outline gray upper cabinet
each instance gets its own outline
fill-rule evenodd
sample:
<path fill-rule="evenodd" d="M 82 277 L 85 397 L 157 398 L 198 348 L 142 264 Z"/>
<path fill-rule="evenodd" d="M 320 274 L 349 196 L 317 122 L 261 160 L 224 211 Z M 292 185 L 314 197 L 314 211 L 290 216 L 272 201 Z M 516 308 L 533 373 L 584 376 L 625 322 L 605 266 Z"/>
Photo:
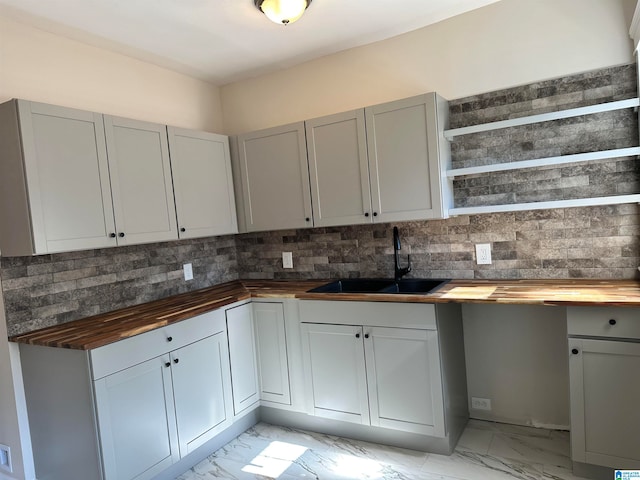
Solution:
<path fill-rule="evenodd" d="M 104 122 L 114 211 L 119 245 L 135 244 L 173 240 L 178 238 L 171 172 L 166 131 L 167 126 L 104 115 Z"/>
<path fill-rule="evenodd" d="M 212 133 L 192 131 L 168 126 L 169 147 L 171 158 L 179 235 L 180 239 L 211 236 L 237 233 L 238 231 L 228 137 Z"/>
<path fill-rule="evenodd" d="M 360 109 L 311 120 L 305 122 L 314 222 L 314 226 L 331 226 L 371 223 L 371 197 L 369 183 L 369 169 L 367 153 L 364 110 Z"/>
<path fill-rule="evenodd" d="M 2 154 L 0 165 L 0 243 L 3 256 L 19 256 L 112 246 L 116 245 L 115 229 L 102 115 L 89 112 L 19 100 L 14 100 L 0 105 L 0 150 Z"/>
<path fill-rule="evenodd" d="M 246 231 L 257 231 L 309 227 L 313 225 L 309 181 L 309 172 L 306 153 L 304 123 L 287 125 L 245 134 L 238 136 L 238 152 L 242 189 L 242 202 Z"/>
<path fill-rule="evenodd" d="M 434 93 L 414 97 L 366 108 L 365 112 L 372 200 L 374 221 L 385 222 L 440 218 L 446 217 L 446 212 L 442 184 L 443 160 L 447 158 L 446 145 L 442 135 L 448 112 L 445 101 Z"/>

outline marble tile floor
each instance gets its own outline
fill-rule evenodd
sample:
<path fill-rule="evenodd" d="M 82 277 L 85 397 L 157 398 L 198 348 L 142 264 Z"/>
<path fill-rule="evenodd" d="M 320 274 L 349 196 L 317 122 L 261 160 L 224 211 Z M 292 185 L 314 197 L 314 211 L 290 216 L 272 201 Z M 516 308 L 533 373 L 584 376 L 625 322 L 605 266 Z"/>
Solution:
<path fill-rule="evenodd" d="M 569 433 L 474 420 L 470 420 L 454 453 L 450 456 L 431 454 L 380 445 L 338 437 L 260 423 L 239 436 L 199 464 L 180 476 L 175 480 L 246 479 L 271 479 L 286 480 L 297 479 L 348 480 L 352 479 L 413 480 L 581 480 L 572 474 L 569 447 Z"/>

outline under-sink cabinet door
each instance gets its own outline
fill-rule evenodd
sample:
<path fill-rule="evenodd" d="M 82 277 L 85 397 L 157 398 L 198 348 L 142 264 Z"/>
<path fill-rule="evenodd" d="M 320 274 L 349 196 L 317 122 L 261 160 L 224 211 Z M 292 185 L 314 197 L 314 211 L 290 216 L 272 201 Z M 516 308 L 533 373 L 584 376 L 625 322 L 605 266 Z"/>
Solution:
<path fill-rule="evenodd" d="M 225 335 L 221 332 L 174 351 L 170 353 L 171 372 L 172 374 L 180 454 L 183 457 L 219 433 L 231 424 L 230 394 L 228 390 L 230 385 L 228 357 L 228 353 Z"/>
<path fill-rule="evenodd" d="M 176 425 L 169 355 L 164 355 L 139 364 L 100 379 L 94 382 L 99 432 L 104 468 L 105 480 L 139 480 L 150 479 L 179 459 Z"/>
<path fill-rule="evenodd" d="M 364 327 L 364 341 L 371 421 L 370 425 L 441 437 L 445 434 L 441 370 L 437 331 L 393 328 Z"/>
<path fill-rule="evenodd" d="M 621 469 L 640 469 L 640 344 L 622 341 L 594 340 L 569 338 L 570 359 L 571 431 L 572 459 L 577 462 L 611 467 Z"/>
<path fill-rule="evenodd" d="M 234 414 L 237 415 L 246 410 L 253 405 L 257 406 L 259 399 L 259 392 L 254 335 L 254 328 L 251 303 L 227 309 L 226 314 L 228 339 Z"/>
<path fill-rule="evenodd" d="M 307 405 L 308 414 L 339 420 L 368 425 L 370 424 L 365 365 L 363 350 L 363 336 L 362 327 L 358 326 L 303 323 L 301 325 Z"/>
<path fill-rule="evenodd" d="M 261 400 L 287 405 L 291 404 L 289 375 L 284 312 L 284 307 L 282 303 L 255 302 L 252 302 L 256 340 L 256 348 L 259 379 L 260 395 Z"/>

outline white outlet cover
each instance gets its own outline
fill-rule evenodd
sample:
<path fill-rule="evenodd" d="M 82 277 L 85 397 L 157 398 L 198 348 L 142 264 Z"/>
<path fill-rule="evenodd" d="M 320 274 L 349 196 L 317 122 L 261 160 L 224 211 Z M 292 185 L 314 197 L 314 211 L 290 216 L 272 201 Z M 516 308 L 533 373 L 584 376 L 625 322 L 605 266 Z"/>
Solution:
<path fill-rule="evenodd" d="M 193 264 L 189 263 L 183 265 L 184 277 L 185 281 L 193 280 L 193 272 L 192 265 Z"/>
<path fill-rule="evenodd" d="M 11 456 L 10 447 L 0 444 L 0 470 L 3 470 L 9 473 L 13 473 L 11 461 Z"/>
<path fill-rule="evenodd" d="M 292 252 L 282 252 L 282 256 L 283 268 L 293 268 L 293 263 Z"/>
<path fill-rule="evenodd" d="M 489 399 L 477 397 L 471 397 L 471 409 L 480 410 L 491 411 L 492 409 L 491 404 L 491 400 Z"/>
<path fill-rule="evenodd" d="M 491 253 L 491 245 L 487 243 L 483 244 L 475 244 L 476 254 L 476 261 L 478 265 L 485 264 L 492 264 Z"/>

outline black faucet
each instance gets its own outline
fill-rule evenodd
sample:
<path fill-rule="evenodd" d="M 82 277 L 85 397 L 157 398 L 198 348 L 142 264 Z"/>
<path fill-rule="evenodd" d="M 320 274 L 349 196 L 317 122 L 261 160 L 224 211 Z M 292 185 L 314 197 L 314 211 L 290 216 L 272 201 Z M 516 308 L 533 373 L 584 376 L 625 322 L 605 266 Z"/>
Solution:
<path fill-rule="evenodd" d="M 394 279 L 397 282 L 405 275 L 411 271 L 411 262 L 410 255 L 407 255 L 408 264 L 407 267 L 401 268 L 399 265 L 398 251 L 401 250 L 401 244 L 397 227 L 393 227 L 393 245 L 394 249 L 395 271 Z"/>

